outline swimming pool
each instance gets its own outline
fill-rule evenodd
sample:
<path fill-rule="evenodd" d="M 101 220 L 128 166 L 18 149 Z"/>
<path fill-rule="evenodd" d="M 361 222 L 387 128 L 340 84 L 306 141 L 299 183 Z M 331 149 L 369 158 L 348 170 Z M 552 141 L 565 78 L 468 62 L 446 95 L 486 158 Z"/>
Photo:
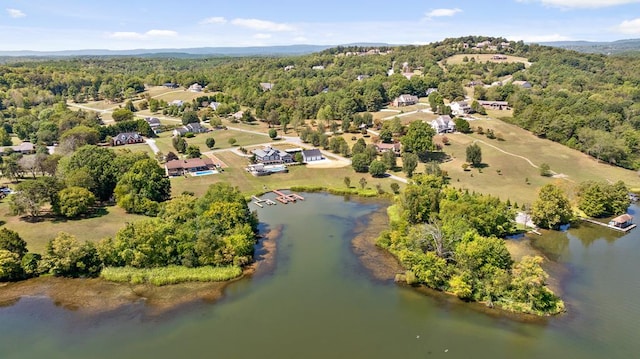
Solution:
<path fill-rule="evenodd" d="M 203 176 L 208 175 L 217 174 L 218 172 L 214 170 L 207 170 L 203 171 L 199 171 L 193 172 L 190 174 L 193 176 Z"/>

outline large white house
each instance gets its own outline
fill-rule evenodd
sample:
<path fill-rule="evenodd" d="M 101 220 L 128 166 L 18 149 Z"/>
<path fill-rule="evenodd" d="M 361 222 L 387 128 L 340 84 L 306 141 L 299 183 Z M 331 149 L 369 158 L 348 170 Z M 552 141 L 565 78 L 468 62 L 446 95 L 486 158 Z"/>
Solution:
<path fill-rule="evenodd" d="M 443 115 L 438 117 L 438 118 L 431 121 L 431 126 L 438 134 L 443 133 L 450 133 L 455 132 L 455 124 L 451 117 L 447 115 Z"/>
<path fill-rule="evenodd" d="M 472 113 L 472 109 L 470 105 L 465 101 L 461 101 L 457 102 L 453 102 L 449 105 L 451 109 L 453 114 L 457 116 L 463 116 Z"/>

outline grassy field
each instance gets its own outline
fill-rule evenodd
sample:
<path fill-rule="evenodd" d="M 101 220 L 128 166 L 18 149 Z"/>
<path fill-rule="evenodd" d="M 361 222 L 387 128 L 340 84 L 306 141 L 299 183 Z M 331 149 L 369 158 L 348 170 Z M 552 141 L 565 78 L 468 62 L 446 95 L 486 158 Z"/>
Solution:
<path fill-rule="evenodd" d="M 53 238 L 61 231 L 69 233 L 75 236 L 80 240 L 87 240 L 96 242 L 106 237 L 113 236 L 127 222 L 131 222 L 144 217 L 137 215 L 128 214 L 122 209 L 116 206 L 106 207 L 101 215 L 90 218 L 79 220 L 59 220 L 43 219 L 42 221 L 33 223 L 24 221 L 20 217 L 11 215 L 9 211 L 9 207 L 6 198 L 0 202 L 0 217 L 6 222 L 4 226 L 19 233 L 22 238 L 27 242 L 29 251 L 40 253 L 44 252 L 47 241 Z"/>
<path fill-rule="evenodd" d="M 153 97 L 156 99 L 163 100 L 170 102 L 176 100 L 188 101 L 189 102 L 196 98 L 209 95 L 203 92 L 193 92 L 185 90 L 173 90 L 168 92 L 159 94 Z"/>
<path fill-rule="evenodd" d="M 473 128 L 480 126 L 484 129 L 492 128 L 496 134 L 501 134 L 505 141 L 492 140 L 483 135 L 448 134 L 451 144 L 445 147 L 445 151 L 453 157 L 453 161 L 444 164 L 440 167 L 449 172 L 452 186 L 495 195 L 505 200 L 508 198 L 512 201 L 531 203 L 537 196 L 537 189 L 544 184 L 551 182 L 562 184 L 568 191 L 574 189 L 577 184 L 585 180 L 612 181 L 622 180 L 631 188 L 640 187 L 640 178 L 635 172 L 599 162 L 587 155 L 554 142 L 539 138 L 524 130 L 499 120 L 480 120 L 470 122 Z M 482 158 L 487 167 L 480 170 L 463 171 L 462 165 L 465 161 L 467 146 L 477 140 L 482 150 Z M 548 163 L 557 178 L 541 177 L 537 168 L 542 163 Z M 531 164 L 526 159 L 530 160 Z"/>
<path fill-rule="evenodd" d="M 494 62 L 498 63 L 505 62 L 519 62 L 524 63 L 526 67 L 530 66 L 530 62 L 526 58 L 508 55 L 506 55 L 507 59 L 505 60 L 496 60 L 492 59 L 493 54 L 458 54 L 450 57 L 444 60 L 449 64 L 455 65 L 463 63 L 464 56 L 470 59 L 472 57 L 476 58 L 476 62 Z"/>
<path fill-rule="evenodd" d="M 208 137 L 213 137 L 216 143 L 214 149 L 221 149 L 233 147 L 228 142 L 230 138 L 235 138 L 237 141 L 235 146 L 237 147 L 248 146 L 263 143 L 271 142 L 271 140 L 266 134 L 262 136 L 257 134 L 250 133 L 232 130 L 216 130 L 208 133 L 199 134 L 192 138 L 185 138 L 189 145 L 197 145 L 202 153 L 210 150 L 205 143 L 205 142 Z M 156 143 L 161 152 L 165 154 L 171 151 L 175 153 L 176 151 L 172 144 L 172 132 L 162 132 L 156 140 Z"/>

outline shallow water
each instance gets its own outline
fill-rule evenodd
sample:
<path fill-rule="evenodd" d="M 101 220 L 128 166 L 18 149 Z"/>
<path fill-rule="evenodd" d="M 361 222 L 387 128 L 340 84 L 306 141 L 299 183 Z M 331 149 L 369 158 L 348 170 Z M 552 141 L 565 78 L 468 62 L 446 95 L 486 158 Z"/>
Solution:
<path fill-rule="evenodd" d="M 633 358 L 640 352 L 640 343 L 637 339 L 640 320 L 640 289 L 639 270 L 640 230 L 622 235 L 604 228 L 584 227 L 533 239 L 533 247 L 546 251 L 548 258 L 560 264 L 554 272 L 564 276 L 561 284 L 570 313 L 537 323 L 529 323 L 483 313 L 466 304 L 427 296 L 409 288 L 373 278 L 354 254 L 350 243 L 356 223 L 365 223 L 368 215 L 384 208 L 374 201 L 358 202 L 323 194 L 305 194 L 306 201 L 287 205 L 269 206 L 259 210 L 261 221 L 271 227 L 283 226 L 282 236 L 278 239 L 275 266 L 229 286 L 223 299 L 215 304 L 204 303 L 159 317 L 146 315 L 141 303 L 111 313 L 93 316 L 60 308 L 46 298 L 25 298 L 12 306 L 0 308 L 0 358 L 7 358 L 265 358 L 543 358 Z"/>

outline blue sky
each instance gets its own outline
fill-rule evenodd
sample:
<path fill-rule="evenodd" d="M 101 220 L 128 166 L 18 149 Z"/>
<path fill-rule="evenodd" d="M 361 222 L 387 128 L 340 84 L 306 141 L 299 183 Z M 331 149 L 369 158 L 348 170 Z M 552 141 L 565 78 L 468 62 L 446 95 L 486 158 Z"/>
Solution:
<path fill-rule="evenodd" d="M 286 0 L 239 0 L 233 1 L 157 0 L 101 1 L 81 0 L 0 0 L 0 51 L 17 50 L 41 50 L 173 48 L 232 46 L 255 46 L 305 44 L 333 45 L 357 42 L 380 42 L 394 44 L 422 44 L 457 36 L 472 35 L 504 36 L 508 39 L 530 42 L 569 40 L 607 41 L 640 37 L 640 0 L 509 0 L 493 1 L 471 0 L 442 0 L 399 2 L 375 0 L 329 0 L 313 2 Z"/>

